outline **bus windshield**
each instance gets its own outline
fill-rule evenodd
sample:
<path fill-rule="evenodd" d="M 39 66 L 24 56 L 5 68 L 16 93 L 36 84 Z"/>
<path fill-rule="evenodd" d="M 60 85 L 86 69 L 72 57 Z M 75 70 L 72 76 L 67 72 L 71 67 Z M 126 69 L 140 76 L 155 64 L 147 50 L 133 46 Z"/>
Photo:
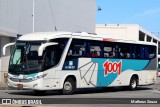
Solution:
<path fill-rule="evenodd" d="M 158 64 L 158 72 L 160 72 L 160 61 Z"/>
<path fill-rule="evenodd" d="M 38 43 L 37 41 L 31 42 L 17 42 L 16 44 L 10 60 L 9 67 L 9 72 L 13 74 L 28 74 L 40 72 L 50 68 L 58 64 L 59 61 L 65 46 L 64 43 L 60 42 L 59 39 L 55 39 L 54 41 L 57 41 L 58 45 L 50 46 L 46 47 L 44 51 L 42 56 L 38 56 L 38 51 L 39 47 L 45 42 L 39 41 Z"/>
<path fill-rule="evenodd" d="M 39 57 L 38 54 L 38 50 L 39 46 L 44 42 L 17 42 L 15 46 L 15 48 L 12 54 L 9 65 L 9 72 L 16 73 L 16 74 L 23 73 L 25 74 L 31 72 L 36 72 L 40 71 L 41 67 L 40 65 L 39 65 L 42 59 L 42 57 Z"/>

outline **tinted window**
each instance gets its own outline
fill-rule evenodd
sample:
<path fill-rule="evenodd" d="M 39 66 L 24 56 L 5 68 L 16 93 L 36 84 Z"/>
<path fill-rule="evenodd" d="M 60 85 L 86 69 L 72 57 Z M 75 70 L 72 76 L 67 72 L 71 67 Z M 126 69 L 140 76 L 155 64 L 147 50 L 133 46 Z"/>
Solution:
<path fill-rule="evenodd" d="M 86 41 L 85 40 L 77 39 L 73 39 L 68 52 L 67 56 L 78 57 L 86 56 L 87 55 L 86 52 Z"/>

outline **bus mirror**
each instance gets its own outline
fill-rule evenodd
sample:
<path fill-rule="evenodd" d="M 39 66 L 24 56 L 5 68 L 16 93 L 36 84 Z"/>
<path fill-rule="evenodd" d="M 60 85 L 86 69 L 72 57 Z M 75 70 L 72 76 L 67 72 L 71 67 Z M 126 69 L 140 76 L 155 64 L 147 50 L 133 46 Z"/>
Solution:
<path fill-rule="evenodd" d="M 59 44 L 55 42 L 51 42 L 49 43 L 45 43 L 40 46 L 38 50 L 38 56 L 42 56 L 43 52 L 43 49 L 44 51 L 47 46 L 55 45 L 57 45 Z"/>
<path fill-rule="evenodd" d="M 6 53 L 6 48 L 10 46 L 15 44 L 15 42 L 11 43 L 9 43 L 4 46 L 3 49 L 3 55 L 7 54 Z"/>

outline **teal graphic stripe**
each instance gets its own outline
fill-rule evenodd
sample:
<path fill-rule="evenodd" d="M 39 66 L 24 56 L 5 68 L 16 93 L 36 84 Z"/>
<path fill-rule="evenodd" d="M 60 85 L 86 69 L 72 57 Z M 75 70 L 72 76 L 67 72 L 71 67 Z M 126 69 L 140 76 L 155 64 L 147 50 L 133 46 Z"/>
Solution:
<path fill-rule="evenodd" d="M 149 60 L 140 60 L 124 59 L 112 59 L 96 58 L 92 58 L 92 61 L 98 63 L 98 71 L 97 82 L 97 86 L 109 86 L 118 76 L 118 72 L 114 73 L 112 72 L 107 74 L 109 75 L 106 76 L 104 75 L 105 69 L 103 65 L 106 61 L 108 61 L 112 63 L 117 62 L 117 63 L 121 61 L 122 66 L 121 73 L 126 71 L 127 70 L 133 70 L 138 72 L 144 69 L 145 69 L 149 62 Z"/>

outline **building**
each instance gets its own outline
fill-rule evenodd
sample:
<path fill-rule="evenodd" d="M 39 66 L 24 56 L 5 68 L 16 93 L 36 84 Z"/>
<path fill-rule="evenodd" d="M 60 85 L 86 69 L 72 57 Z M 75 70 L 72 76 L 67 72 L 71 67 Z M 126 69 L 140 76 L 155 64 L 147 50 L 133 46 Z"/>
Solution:
<path fill-rule="evenodd" d="M 9 58 L 10 52 L 10 48 L 7 49 L 6 56 L 3 56 L 2 53 L 2 49 L 4 45 L 10 42 L 14 42 L 17 35 L 17 34 L 10 31 L 7 31 L 0 29 L 0 82 L 4 82 L 3 76 L 4 78 L 4 71 L 5 73 L 8 69 L 6 68 L 8 68 Z"/>
<path fill-rule="evenodd" d="M 83 31 L 92 33 L 95 32 L 96 12 L 96 0 L 0 0 L 0 28 L 1 28 L 20 34 L 25 34 L 29 33 L 33 31 L 33 26 L 35 32 L 54 31 L 56 30 L 60 31 L 81 32 Z M 34 16 L 34 21 L 33 18 L 33 14 Z"/>
<path fill-rule="evenodd" d="M 140 25 L 136 24 L 97 24 L 96 27 L 96 33 L 101 34 L 107 34 L 111 36 L 111 37 L 113 36 L 118 38 L 121 39 L 136 41 L 137 41 L 153 42 L 157 44 L 159 48 L 158 51 L 159 51 L 158 53 L 160 54 L 160 38 L 154 34 L 147 30 L 141 27 Z"/>
<path fill-rule="evenodd" d="M 52 32 L 57 30 L 58 31 L 79 32 L 88 32 L 93 33 L 95 32 L 96 12 L 96 0 L 0 0 L 0 82 L 3 82 L 4 72 L 7 72 L 8 68 L 8 64 L 10 52 L 11 48 L 8 48 L 7 53 L 4 57 L 2 54 L 2 47 L 6 44 L 10 42 L 12 42 L 16 40 L 17 34 L 21 34 L 21 35 L 33 32 Z"/>

